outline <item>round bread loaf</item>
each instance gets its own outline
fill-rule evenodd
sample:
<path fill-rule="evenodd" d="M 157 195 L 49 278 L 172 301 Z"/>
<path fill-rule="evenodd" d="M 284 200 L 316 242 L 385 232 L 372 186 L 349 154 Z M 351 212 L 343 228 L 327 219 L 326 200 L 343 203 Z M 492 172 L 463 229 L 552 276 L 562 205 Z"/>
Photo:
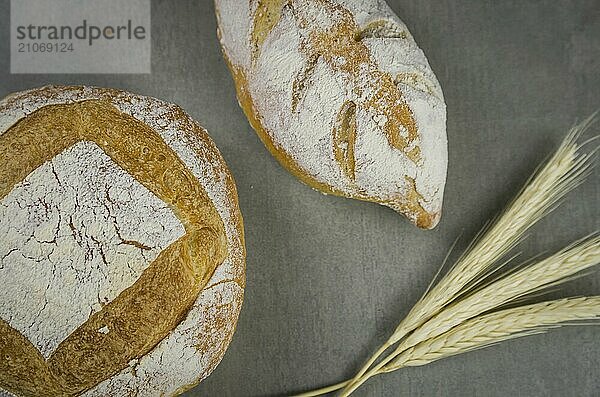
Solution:
<path fill-rule="evenodd" d="M 290 171 L 308 185 L 323 192 L 383 204 L 405 215 L 420 228 L 433 228 L 440 219 L 447 167 L 446 108 L 441 88 L 425 57 L 404 24 L 382 0 L 215 0 L 221 44 L 236 84 L 239 101 L 250 122 L 270 152 Z"/>
<path fill-rule="evenodd" d="M 198 383 L 217 366 L 231 340 L 242 302 L 245 278 L 245 253 L 242 221 L 234 181 L 224 161 L 205 130 L 178 107 L 156 99 L 108 89 L 84 87 L 46 87 L 11 95 L 0 102 L 0 294 L 0 387 L 10 394 L 29 396 L 120 396 L 175 395 Z"/>

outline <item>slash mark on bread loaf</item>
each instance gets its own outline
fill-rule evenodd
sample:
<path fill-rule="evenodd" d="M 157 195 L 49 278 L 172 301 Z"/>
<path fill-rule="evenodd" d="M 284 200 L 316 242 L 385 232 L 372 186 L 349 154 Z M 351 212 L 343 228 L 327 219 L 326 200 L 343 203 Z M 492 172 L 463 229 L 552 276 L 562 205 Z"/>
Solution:
<path fill-rule="evenodd" d="M 357 131 L 356 118 L 356 104 L 351 101 L 347 101 L 343 106 L 337 118 L 336 125 L 333 130 L 333 145 L 335 158 L 343 172 L 353 183 L 356 177 L 355 172 L 355 144 Z"/>
<path fill-rule="evenodd" d="M 314 74 L 314 70 L 321 56 L 320 54 L 313 54 L 311 58 L 307 62 L 306 66 L 298 75 L 293 81 L 292 102 L 291 106 L 292 112 L 296 112 L 298 105 L 304 96 L 310 80 L 310 77 Z"/>
<path fill-rule="evenodd" d="M 410 87 L 414 89 L 436 97 L 439 99 L 442 99 L 436 91 L 435 87 L 426 79 L 424 75 L 414 72 L 406 72 L 397 74 L 394 80 L 394 84 L 398 85 L 402 84 Z"/>
<path fill-rule="evenodd" d="M 358 41 L 369 38 L 385 38 L 406 39 L 409 37 L 409 33 L 405 30 L 400 28 L 395 24 L 389 21 L 385 20 L 378 21 L 372 22 L 365 27 L 357 33 L 356 37 Z"/>
<path fill-rule="evenodd" d="M 251 33 L 252 57 L 253 62 L 257 59 L 260 52 L 260 48 L 270 32 L 276 26 L 280 19 L 283 6 L 288 0 L 251 0 L 251 7 L 255 3 L 257 3 L 253 24 L 253 29 Z"/>
<path fill-rule="evenodd" d="M 45 395 L 68 396 L 77 395 L 128 367 L 130 361 L 143 357 L 167 336 L 184 318 L 218 265 L 222 263 L 227 254 L 227 244 L 223 222 L 212 202 L 200 183 L 177 155 L 152 128 L 138 120 L 117 110 L 109 101 L 90 100 L 68 104 L 52 105 L 41 108 L 22 119 L 0 136 L 0 199 L 7 195 L 13 187 L 41 165 L 77 142 L 88 141 L 96 143 L 110 158 L 160 199 L 169 205 L 185 229 L 186 234 L 161 252 L 131 287 L 127 288 L 63 340 L 46 361 L 33 344 L 0 318 L 0 387 L 19 395 L 34 396 Z M 97 331 L 104 328 L 111 329 L 107 334 Z M 122 243 L 137 245 L 132 240 Z"/>

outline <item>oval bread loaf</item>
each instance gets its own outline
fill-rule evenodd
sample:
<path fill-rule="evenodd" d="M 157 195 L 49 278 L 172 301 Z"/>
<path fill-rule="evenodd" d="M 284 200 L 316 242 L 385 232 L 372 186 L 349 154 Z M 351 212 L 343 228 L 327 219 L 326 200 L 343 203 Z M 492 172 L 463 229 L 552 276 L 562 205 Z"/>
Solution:
<path fill-rule="evenodd" d="M 242 221 L 234 181 L 224 161 L 208 134 L 179 107 L 151 98 L 114 90 L 85 87 L 47 87 L 10 95 L 0 103 L 0 297 L 0 389 L 19 396 L 137 396 L 178 394 L 208 376 L 220 361 L 232 337 L 242 302 L 245 278 L 245 253 Z"/>
<path fill-rule="evenodd" d="M 420 228 L 433 228 L 440 219 L 447 166 L 446 111 L 442 90 L 424 55 L 403 23 L 382 0 L 215 0 L 220 38 L 226 60 L 233 74 L 240 103 L 255 130 L 272 154 L 290 171 L 308 185 L 323 192 L 383 204 L 405 215 Z"/>

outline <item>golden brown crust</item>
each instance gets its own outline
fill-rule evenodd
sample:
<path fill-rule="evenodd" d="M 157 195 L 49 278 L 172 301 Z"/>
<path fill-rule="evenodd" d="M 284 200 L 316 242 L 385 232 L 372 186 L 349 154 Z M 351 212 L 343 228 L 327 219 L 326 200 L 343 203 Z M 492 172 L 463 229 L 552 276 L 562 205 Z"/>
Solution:
<path fill-rule="evenodd" d="M 0 136 L 0 199 L 31 172 L 66 148 L 80 141 L 93 141 L 110 157 L 149 190 L 169 205 L 184 227 L 186 234 L 162 252 L 134 284 L 92 316 L 66 339 L 46 361 L 29 341 L 5 322 L 0 319 L 0 354 L 8 359 L 0 361 L 0 387 L 21 395 L 76 395 L 121 371 L 133 360 L 141 358 L 167 336 L 182 320 L 217 268 L 227 256 L 228 244 L 224 225 L 217 210 L 198 180 L 177 155 L 152 128 L 131 116 L 121 112 L 107 100 L 94 99 L 65 104 L 48 105 L 35 111 L 19 121 Z M 215 148 L 209 155 L 214 157 L 209 164 L 222 163 L 226 179 L 228 200 L 233 207 L 232 213 L 244 256 L 242 219 L 237 206 L 237 196 L 233 180 Z M 187 117 L 180 117 L 188 123 L 185 133 L 189 139 L 203 139 L 209 148 L 213 146 L 205 132 Z M 243 258 L 235 264 L 238 270 L 234 281 L 244 289 Z M 224 352 L 219 350 L 211 359 L 208 371 L 215 367 Z M 234 310 L 222 322 L 235 323 L 238 313 Z M 102 90 L 107 97 L 124 94 L 122 92 Z M 112 331 L 107 334 L 96 332 L 105 325 Z M 43 89 L 36 92 L 38 96 L 53 95 Z M 226 344 L 234 331 L 233 325 Z"/>

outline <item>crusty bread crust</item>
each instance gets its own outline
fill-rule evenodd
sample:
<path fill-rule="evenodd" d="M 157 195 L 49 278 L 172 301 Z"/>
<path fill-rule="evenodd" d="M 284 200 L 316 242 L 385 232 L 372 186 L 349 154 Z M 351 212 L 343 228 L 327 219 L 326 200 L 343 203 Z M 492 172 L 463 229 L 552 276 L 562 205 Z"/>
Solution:
<path fill-rule="evenodd" d="M 215 0 L 220 39 L 226 61 L 233 75 L 240 105 L 265 146 L 284 167 L 306 184 L 322 192 L 386 205 L 403 214 L 420 228 L 433 228 L 440 220 L 447 161 L 445 126 L 445 106 L 439 84 L 407 29 L 381 0 L 259 0 L 253 1 Z M 375 51 L 385 47 L 389 55 L 382 61 Z"/>
<path fill-rule="evenodd" d="M 0 318 L 0 353 L 9 359 L 0 362 L 0 387 L 19 395 L 147 395 L 151 394 L 174 395 L 204 378 L 214 369 L 222 357 L 234 331 L 243 296 L 245 256 L 242 219 L 239 211 L 234 181 L 218 151 L 205 131 L 179 108 L 154 99 L 114 90 L 83 87 L 47 87 L 12 95 L 0 103 L 0 201 L 30 173 L 66 149 L 81 141 L 95 143 L 116 163 L 170 207 L 185 229 L 185 235 L 161 252 L 134 284 L 93 314 L 61 343 L 48 359 L 44 359 L 34 345 L 8 323 Z"/>

